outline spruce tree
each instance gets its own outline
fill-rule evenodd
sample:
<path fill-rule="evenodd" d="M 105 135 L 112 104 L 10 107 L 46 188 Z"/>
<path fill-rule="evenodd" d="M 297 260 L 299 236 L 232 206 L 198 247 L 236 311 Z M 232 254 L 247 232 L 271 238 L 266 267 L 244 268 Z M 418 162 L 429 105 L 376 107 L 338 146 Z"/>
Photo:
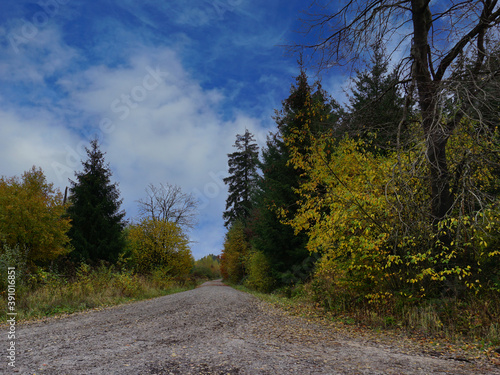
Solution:
<path fill-rule="evenodd" d="M 258 147 L 251 133 L 246 128 L 245 135 L 236 135 L 236 141 L 233 147 L 236 147 L 238 151 L 228 154 L 229 176 L 223 180 L 228 186 L 228 197 L 226 201 L 226 210 L 223 214 L 226 227 L 230 227 L 236 220 L 241 220 L 244 224 L 249 217 L 252 207 L 251 199 L 253 191 L 255 190 L 258 178 L 257 170 L 258 156 Z"/>
<path fill-rule="evenodd" d="M 373 143 L 379 148 L 384 149 L 397 146 L 398 127 L 403 115 L 404 99 L 399 95 L 397 87 L 397 74 L 388 72 L 388 60 L 382 45 L 374 45 L 371 62 L 371 67 L 365 71 L 358 71 L 354 83 L 352 94 L 349 98 L 349 124 L 348 132 L 353 136 L 360 137 Z M 404 138 L 404 128 L 401 135 Z"/>
<path fill-rule="evenodd" d="M 262 153 L 262 162 L 260 166 L 262 174 L 255 200 L 255 209 L 251 227 L 253 235 L 252 242 L 255 248 L 264 253 L 270 262 L 274 277 L 278 285 L 290 281 L 297 281 L 308 274 L 312 270 L 310 266 L 303 267 L 304 261 L 309 257 L 309 253 L 306 249 L 307 238 L 306 234 L 302 233 L 295 235 L 292 227 L 281 222 L 282 218 L 278 216 L 277 210 L 282 209 L 288 212 L 289 217 L 293 217 L 297 208 L 297 202 L 301 199 L 295 191 L 304 180 L 303 171 L 295 168 L 289 164 L 291 150 L 286 144 L 286 139 L 294 134 L 302 134 L 308 126 L 314 135 L 332 130 L 342 113 L 339 106 L 335 101 L 331 100 L 318 82 L 311 86 L 305 71 L 302 69 L 292 85 L 289 97 L 283 101 L 282 109 L 276 113 L 275 121 L 278 127 L 276 134 L 269 138 L 267 144 Z M 302 138 L 299 142 L 295 141 L 295 146 L 302 152 L 307 153 L 311 141 L 307 138 Z"/>
<path fill-rule="evenodd" d="M 289 156 L 288 151 L 280 137 L 276 135 L 268 139 L 267 147 L 263 149 L 261 167 L 263 176 L 259 183 L 259 189 L 255 199 L 255 208 L 251 225 L 251 230 L 253 235 L 252 242 L 255 248 L 264 253 L 268 259 L 277 285 L 287 281 L 284 277 L 293 267 L 301 264 L 309 255 L 305 247 L 307 240 L 305 233 L 295 234 L 291 226 L 283 224 L 277 213 L 277 208 L 284 208 L 290 213 L 295 212 L 299 197 L 293 189 L 298 187 L 299 177 L 297 170 L 288 164 Z"/>
<path fill-rule="evenodd" d="M 125 225 L 124 218 L 125 212 L 119 210 L 122 202 L 119 198 L 119 191 L 116 183 L 111 183 L 110 179 L 112 174 L 109 165 L 104 162 L 104 154 L 100 149 L 97 139 L 93 139 L 90 143 L 90 148 L 86 148 L 88 159 L 82 162 L 84 172 L 75 172 L 76 181 L 70 180 L 70 201 L 71 205 L 68 209 L 68 213 L 72 221 L 72 226 L 68 234 L 74 249 L 71 254 L 72 258 L 77 261 L 88 261 L 94 264 L 102 260 L 112 262 L 116 261 L 125 244 L 122 232 Z"/>

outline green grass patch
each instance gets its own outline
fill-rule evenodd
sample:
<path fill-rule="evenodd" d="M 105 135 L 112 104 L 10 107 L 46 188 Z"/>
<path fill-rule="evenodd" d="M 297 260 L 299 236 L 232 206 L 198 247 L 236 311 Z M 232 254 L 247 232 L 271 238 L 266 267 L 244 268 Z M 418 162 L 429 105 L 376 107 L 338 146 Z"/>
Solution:
<path fill-rule="evenodd" d="M 16 286 L 16 309 L 18 321 L 37 319 L 62 314 L 69 314 L 81 311 L 115 305 L 133 301 L 148 299 L 189 290 L 196 287 L 197 282 L 193 280 L 173 280 L 166 277 L 160 271 L 147 276 L 135 274 L 131 272 L 118 272 L 112 268 L 100 267 L 94 270 L 84 264 L 79 269 L 75 278 L 70 280 L 45 272 L 38 276 L 37 280 Z M 5 322 L 7 318 L 7 309 L 3 308 L 0 312 L 0 321 Z M 7 306 L 7 295 L 2 295 L 2 305 Z"/>

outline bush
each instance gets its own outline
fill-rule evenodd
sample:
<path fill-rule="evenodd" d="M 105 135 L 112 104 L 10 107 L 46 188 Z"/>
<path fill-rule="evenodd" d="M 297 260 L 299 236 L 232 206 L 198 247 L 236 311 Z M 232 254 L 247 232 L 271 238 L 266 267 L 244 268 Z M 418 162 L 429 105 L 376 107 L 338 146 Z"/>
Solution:
<path fill-rule="evenodd" d="M 15 267 L 16 275 L 16 284 L 25 284 L 27 281 L 27 250 L 23 250 L 17 245 L 11 248 L 11 247 L 7 245 L 3 245 L 2 249 L 3 249 L 0 253 L 0 275 L 3 275 L 0 279 L 0 285 L 1 291 L 7 290 L 7 279 L 8 271 L 9 267 Z"/>
<path fill-rule="evenodd" d="M 247 265 L 247 276 L 245 280 L 245 284 L 248 288 L 253 289 L 257 291 L 266 293 L 272 290 L 274 282 L 274 280 L 271 276 L 271 268 L 270 263 L 265 254 L 257 250 L 253 250 L 248 256 Z"/>
<path fill-rule="evenodd" d="M 53 184 L 48 183 L 42 170 L 34 167 L 29 171 L 25 172 L 21 178 L 16 177 L 8 178 L 0 177 L 0 242 L 8 246 L 13 250 L 17 247 L 23 252 L 23 256 L 30 267 L 36 262 L 52 260 L 68 252 L 69 237 L 67 233 L 70 228 L 70 219 L 64 216 L 66 207 L 63 203 L 63 196 L 59 191 L 53 188 Z"/>
<path fill-rule="evenodd" d="M 159 268 L 168 275 L 172 277 L 186 277 L 192 269 L 194 261 L 188 243 L 188 239 L 179 226 L 174 223 L 159 220 L 143 219 L 140 224 L 131 226 L 128 232 L 129 245 L 131 252 L 131 261 L 136 271 L 143 274 L 151 274 L 154 270 Z"/>
<path fill-rule="evenodd" d="M 236 221 L 229 229 L 226 235 L 223 252 L 221 258 L 221 273 L 224 279 L 232 283 L 236 284 L 241 282 L 245 275 L 245 260 L 249 251 L 249 244 L 245 233 L 245 229 L 243 223 Z"/>

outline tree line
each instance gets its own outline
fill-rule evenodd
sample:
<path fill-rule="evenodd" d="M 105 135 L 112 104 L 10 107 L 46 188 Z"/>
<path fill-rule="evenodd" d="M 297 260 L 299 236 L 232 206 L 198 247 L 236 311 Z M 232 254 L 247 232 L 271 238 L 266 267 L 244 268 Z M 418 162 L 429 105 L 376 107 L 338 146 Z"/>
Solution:
<path fill-rule="evenodd" d="M 30 279 L 36 279 L 36 275 L 47 271 L 71 277 L 77 273 L 81 263 L 94 268 L 101 266 L 113 267 L 143 275 L 149 275 L 161 271 L 164 278 L 184 280 L 193 272 L 198 277 L 214 278 L 219 274 L 218 259 L 210 256 L 200 260 L 196 268 L 187 233 L 196 223 L 197 207 L 198 203 L 192 194 L 183 193 L 179 186 L 167 183 L 156 186 L 150 184 L 146 189 L 146 196 L 138 201 L 140 218 L 134 222 L 125 221 L 125 212 L 119 208 L 122 202 L 117 184 L 111 181 L 112 174 L 97 139 L 93 139 L 86 150 L 87 159 L 82 161 L 82 171 L 75 173 L 75 180 L 70 180 L 71 187 L 63 194 L 49 183 L 41 169 L 34 167 L 19 177 L 0 177 L 0 268 L 5 269 L 16 265 L 19 282 Z"/>
<path fill-rule="evenodd" d="M 497 1 L 477 1 L 454 4 L 432 4 L 428 1 L 378 1 L 368 2 L 349 1 L 344 7 L 320 7 L 320 13 L 311 12 L 306 30 L 319 36 L 315 43 L 294 46 L 304 54 L 309 52 L 321 68 L 345 62 L 356 68 L 347 104 L 342 106 L 330 97 L 319 81 L 310 85 L 303 63 L 288 96 L 274 118 L 276 125 L 260 155 L 250 132 L 237 136 L 236 152 L 229 154 L 229 194 L 225 215 L 228 231 L 225 239 L 221 265 L 223 276 L 231 281 L 264 291 L 305 283 L 318 302 L 329 308 L 364 306 L 392 307 L 435 301 L 480 301 L 486 322 L 499 315 L 500 269 L 500 200 L 499 67 L 498 30 L 500 11 Z M 409 43 L 409 54 L 398 61 L 391 60 L 387 50 L 391 36 L 398 34 L 402 44 Z M 360 59 L 368 54 L 371 58 L 365 68 L 359 68 Z M 445 33 L 450 37 L 445 41 L 440 37 Z"/>

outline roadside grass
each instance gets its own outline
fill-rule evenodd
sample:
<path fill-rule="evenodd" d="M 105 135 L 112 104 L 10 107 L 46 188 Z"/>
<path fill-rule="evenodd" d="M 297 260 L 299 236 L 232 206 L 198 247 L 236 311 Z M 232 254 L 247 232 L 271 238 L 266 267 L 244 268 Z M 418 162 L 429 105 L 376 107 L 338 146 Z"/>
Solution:
<path fill-rule="evenodd" d="M 128 302 L 153 298 L 189 290 L 195 288 L 197 283 L 194 279 L 180 280 L 169 279 L 163 272 L 159 271 L 147 276 L 138 275 L 128 271 L 119 272 L 110 267 L 101 267 L 93 270 L 83 264 L 78 270 L 77 275 L 70 280 L 48 272 L 43 272 L 37 276 L 39 280 L 32 281 L 26 285 L 19 285 L 16 289 L 16 303 L 15 308 L 17 321 L 32 320 L 62 314 L 69 314 L 81 311 L 116 305 Z M 7 309 L 3 308 L 0 312 L 0 321 L 5 322 L 7 318 Z M 6 296 L 2 295 L 2 305 L 7 306 Z"/>
<path fill-rule="evenodd" d="M 411 347 L 419 347 L 426 351 L 436 353 L 451 353 L 460 358 L 488 358 L 494 363 L 500 364 L 500 356 L 497 351 L 500 346 L 500 323 L 498 311 L 491 307 L 496 301 L 477 301 L 463 302 L 442 300 L 425 302 L 419 305 L 391 307 L 382 309 L 367 305 L 336 309 L 326 306 L 312 297 L 307 284 L 288 288 L 279 289 L 271 293 L 263 293 L 252 290 L 242 285 L 230 285 L 236 289 L 253 295 L 260 299 L 273 305 L 293 316 L 299 316 L 313 322 L 342 330 L 348 335 L 362 335 L 373 341 L 404 341 Z M 485 308 L 485 304 L 489 304 L 489 308 Z"/>

